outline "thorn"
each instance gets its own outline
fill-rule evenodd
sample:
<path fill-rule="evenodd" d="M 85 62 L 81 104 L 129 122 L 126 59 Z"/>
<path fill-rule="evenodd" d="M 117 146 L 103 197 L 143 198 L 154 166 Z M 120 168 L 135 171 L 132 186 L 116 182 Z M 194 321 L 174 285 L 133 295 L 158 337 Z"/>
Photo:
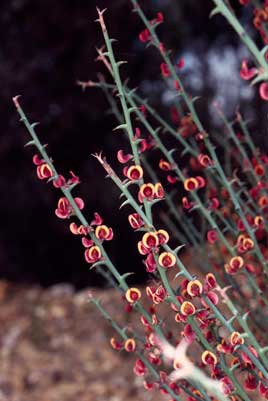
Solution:
<path fill-rule="evenodd" d="M 128 204 L 129 204 L 129 200 L 128 199 L 122 203 L 119 208 L 119 210 Z"/>
<path fill-rule="evenodd" d="M 237 315 L 233 315 L 230 319 L 229 318 L 227 322 L 230 324 L 236 319 Z"/>
<path fill-rule="evenodd" d="M 128 273 L 123 273 L 125 274 L 121 275 L 121 279 L 124 280 L 128 277 L 135 274 L 134 272 L 126 272 Z"/>
<path fill-rule="evenodd" d="M 250 313 L 250 311 L 247 311 L 242 317 L 242 319 L 246 322 L 247 319 Z"/>
<path fill-rule="evenodd" d="M 99 265 L 105 265 L 105 264 L 104 260 L 100 260 L 102 261 L 99 261 L 95 263 L 91 266 L 89 270 L 91 270 Z"/>
<path fill-rule="evenodd" d="M 211 12 L 209 15 L 209 18 L 211 18 L 217 14 L 219 14 L 221 12 L 219 8 L 217 7 L 215 7 Z"/>
<path fill-rule="evenodd" d="M 33 145 L 35 145 L 35 142 L 32 140 L 28 141 L 24 146 L 25 147 Z"/>
<path fill-rule="evenodd" d="M 228 369 L 232 372 L 241 365 L 239 364 L 241 363 L 236 363 L 238 364 L 235 364 Z"/>
<path fill-rule="evenodd" d="M 267 352 L 268 352 L 268 346 L 264 346 L 266 347 L 261 348 L 260 352 L 262 353 L 260 354 L 263 354 Z"/>
<path fill-rule="evenodd" d="M 181 271 L 179 272 L 175 275 L 174 279 L 183 275 L 185 274 Z"/>
<path fill-rule="evenodd" d="M 115 131 L 121 129 L 127 129 L 127 124 L 121 124 L 117 126 L 112 130 Z"/>
<path fill-rule="evenodd" d="M 117 62 L 117 66 L 119 67 L 124 64 L 127 64 L 129 62 L 127 61 L 122 60 L 122 61 Z"/>
<path fill-rule="evenodd" d="M 183 248 L 187 245 L 186 244 L 182 244 L 180 245 L 174 249 L 174 252 L 177 253 Z"/>

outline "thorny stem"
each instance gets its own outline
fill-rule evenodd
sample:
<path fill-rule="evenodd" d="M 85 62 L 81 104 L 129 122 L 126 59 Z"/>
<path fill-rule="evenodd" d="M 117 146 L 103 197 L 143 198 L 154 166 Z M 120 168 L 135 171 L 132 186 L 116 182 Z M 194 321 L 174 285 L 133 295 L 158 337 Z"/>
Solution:
<path fill-rule="evenodd" d="M 175 162 L 172 156 L 166 149 L 159 137 L 144 117 L 142 113 L 137 109 L 136 113 L 143 122 L 148 131 L 154 137 L 157 142 L 160 149 L 170 163 L 175 166 L 174 170 L 181 180 L 184 181 L 185 177 Z M 235 256 L 234 250 L 230 247 L 229 243 L 226 239 L 221 230 L 213 218 L 211 214 L 206 210 L 197 194 L 193 193 L 194 200 L 198 203 L 198 206 L 210 224 L 212 228 L 216 229 L 221 239 L 226 247 L 229 251 L 231 255 Z M 128 192 L 124 193 L 127 199 L 132 198 L 130 202 L 136 211 L 136 212 L 140 214 L 144 221 L 149 225 L 147 218 L 144 214 L 142 216 L 140 208 L 137 203 L 135 208 L 132 201 L 136 202 L 130 193 Z M 191 279 L 191 277 L 188 273 L 184 266 L 180 263 L 180 268 L 183 272 L 186 278 Z M 165 283 L 165 287 L 169 289 L 169 293 L 172 290 L 169 285 L 168 280 L 164 280 L 163 271 L 161 275 L 161 269 L 160 272 L 161 278 Z M 121 187 L 119 178 L 117 176 L 117 180 L 114 182 L 120 187 Z M 131 106 L 135 108 L 135 103 L 131 102 L 131 98 L 128 97 Z M 172 251 L 169 247 L 166 246 L 167 250 Z M 124 192 L 122 188 L 120 189 Z M 179 258 L 176 259 L 179 261 Z"/>
<path fill-rule="evenodd" d="M 58 174 L 56 169 L 48 155 L 45 149 L 45 146 L 41 144 L 35 132 L 35 127 L 36 123 L 30 124 L 26 116 L 19 103 L 18 96 L 13 98 L 14 103 L 20 116 L 22 121 L 27 129 L 32 139 L 27 145 L 34 145 L 38 150 L 46 162 L 50 167 L 53 173 L 53 179 L 58 179 Z M 104 260 L 102 264 L 107 265 L 106 266 L 111 273 L 113 277 L 117 280 L 119 288 L 126 292 L 129 287 L 126 282 L 125 277 L 119 273 L 106 252 L 102 244 L 91 231 L 89 234 L 92 239 L 99 247 Z M 84 215 L 77 206 L 71 193 L 72 187 L 68 188 L 61 187 L 60 189 L 68 200 L 72 207 L 76 216 L 80 221 L 83 226 L 89 227 L 89 224 L 87 220 Z M 144 315 L 148 322 L 152 323 L 152 318 L 144 308 L 140 302 L 136 302 L 135 307 L 140 313 Z M 161 337 L 165 337 L 160 326 L 154 326 L 155 332 Z"/>
<path fill-rule="evenodd" d="M 204 138 L 204 142 L 215 165 L 215 167 L 221 179 L 223 184 L 229 193 L 234 206 L 235 210 L 242 221 L 251 239 L 256 243 L 256 239 L 254 234 L 242 210 L 231 184 L 227 179 L 220 164 L 214 147 L 211 143 L 207 135 L 195 109 L 194 102 L 187 94 L 169 57 L 167 52 L 160 51 L 161 47 L 161 44 L 155 32 L 155 25 L 150 24 L 144 13 L 139 5 L 137 0 L 130 0 L 134 7 L 134 11 L 138 14 L 151 35 L 152 39 L 151 41 L 159 51 L 169 70 L 172 78 L 174 81 L 178 81 L 180 86 L 181 95 L 186 104 L 199 132 L 203 133 Z M 261 262 L 263 266 L 265 273 L 268 274 L 267 262 L 264 258 L 257 244 L 256 245 L 256 255 Z M 217 3 L 221 3 L 223 8 L 230 12 L 222 0 L 212 0 Z M 267 68 L 266 61 L 265 64 Z"/>
<path fill-rule="evenodd" d="M 99 300 L 90 295 L 89 300 L 91 302 L 94 304 L 102 315 L 116 331 L 125 342 L 128 338 L 128 337 L 124 329 L 121 328 L 107 311 L 101 304 Z M 135 353 L 142 361 L 148 369 L 152 376 L 157 380 L 162 381 L 158 372 L 145 357 L 144 354 L 136 350 Z M 161 387 L 165 389 L 172 397 L 174 399 L 178 401 L 182 401 L 181 397 L 174 393 L 174 392 L 166 383 L 162 382 Z M 202 398 L 195 394 L 184 386 L 181 386 L 183 390 L 198 401 L 202 401 Z M 195 383 L 195 387 L 200 391 L 207 401 L 209 401 L 209 397 L 207 395 L 197 383 Z"/>
<path fill-rule="evenodd" d="M 116 85 L 118 92 L 119 97 L 123 111 L 124 117 L 125 122 L 117 128 L 126 130 L 129 138 L 129 142 L 131 147 L 135 163 L 135 164 L 140 166 L 139 154 L 138 153 L 137 141 L 134 134 L 131 118 L 131 111 L 128 107 L 126 99 L 123 85 L 121 79 L 119 71 L 119 66 L 126 62 L 122 61 L 116 62 L 112 46 L 112 41 L 109 37 L 108 33 L 103 16 L 105 10 L 101 11 L 97 8 L 99 18 L 98 21 L 100 24 L 105 42 L 107 49 L 107 53 L 103 53 L 103 57 L 108 56 L 111 64 L 110 71 L 112 75 Z M 151 221 L 152 219 L 151 208 L 148 202 L 146 200 L 144 204 L 147 215 L 148 215 Z M 141 179 L 141 184 L 143 183 L 143 179 Z"/>
<path fill-rule="evenodd" d="M 233 28 L 255 59 L 263 71 L 260 75 L 268 79 L 268 66 L 263 53 L 257 47 L 254 42 L 249 36 L 245 30 L 235 16 L 229 9 L 225 2 L 222 0 L 212 0 L 216 6 L 212 13 L 213 15 L 218 14 L 222 14 Z"/>

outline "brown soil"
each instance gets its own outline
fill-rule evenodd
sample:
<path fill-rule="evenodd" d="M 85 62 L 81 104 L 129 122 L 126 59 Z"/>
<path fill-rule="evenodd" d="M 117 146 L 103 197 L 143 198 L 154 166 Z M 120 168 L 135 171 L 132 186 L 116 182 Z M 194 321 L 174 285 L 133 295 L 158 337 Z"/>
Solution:
<path fill-rule="evenodd" d="M 109 345 L 110 338 L 114 333 L 110 326 L 100 315 L 95 306 L 87 302 L 88 290 L 76 294 L 70 285 L 60 284 L 45 290 L 38 287 L 23 288 L 14 286 L 4 282 L 0 282 L 0 322 L 1 326 L 0 337 L 0 401 L 118 401 L 125 400 L 130 401 L 157 400 L 164 399 L 160 394 L 146 392 L 142 385 L 142 379 L 137 377 L 132 373 L 134 356 L 129 354 L 116 352 Z M 113 290 L 94 290 L 94 295 L 102 299 L 103 303 L 112 315 L 117 315 L 118 320 L 126 319 L 136 321 L 135 317 L 132 313 L 128 315 L 121 313 L 123 305 L 119 295 Z"/>

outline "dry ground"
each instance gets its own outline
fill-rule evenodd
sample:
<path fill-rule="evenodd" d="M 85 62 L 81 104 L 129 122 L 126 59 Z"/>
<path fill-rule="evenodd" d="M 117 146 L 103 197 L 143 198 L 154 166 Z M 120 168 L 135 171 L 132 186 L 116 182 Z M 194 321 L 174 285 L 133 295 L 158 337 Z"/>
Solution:
<path fill-rule="evenodd" d="M 70 285 L 60 284 L 45 290 L 38 287 L 21 288 L 4 282 L 0 282 L 0 322 L 1 326 L 0 335 L 0 401 L 124 401 L 162 400 L 163 396 L 146 392 L 141 385 L 141 380 L 132 374 L 133 356 L 115 352 L 109 345 L 109 338 L 113 335 L 113 331 L 101 317 L 95 307 L 86 301 L 88 290 L 76 294 Z M 123 306 L 119 295 L 113 290 L 94 290 L 95 294 L 102 298 L 104 304 L 112 314 L 123 315 L 119 312 Z M 129 319 L 136 320 L 131 315 Z"/>

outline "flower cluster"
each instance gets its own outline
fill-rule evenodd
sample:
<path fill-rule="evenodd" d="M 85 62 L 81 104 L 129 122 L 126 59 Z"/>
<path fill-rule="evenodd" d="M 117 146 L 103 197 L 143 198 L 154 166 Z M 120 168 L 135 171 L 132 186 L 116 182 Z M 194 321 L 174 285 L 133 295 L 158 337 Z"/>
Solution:
<path fill-rule="evenodd" d="M 113 240 L 113 229 L 105 224 L 97 212 L 89 223 L 84 214 L 84 200 L 72 195 L 72 189 L 81 181 L 72 171 L 69 178 L 59 175 L 22 110 L 16 96 L 14 103 L 32 138 L 31 144 L 35 145 L 40 154 L 33 157 L 38 179 L 50 181 L 62 192 L 55 213 L 61 219 L 77 218 L 69 224 L 70 233 L 81 238 L 86 262 L 93 266 L 102 265 L 98 272 L 121 292 L 125 312 L 135 311 L 141 316 L 137 329 L 127 324 L 124 328 L 120 328 L 117 317 L 111 317 L 98 300 L 89 298 L 112 325 L 117 333 L 109 340 L 113 349 L 135 354 L 134 374 L 143 378 L 146 391 L 158 390 L 177 401 L 184 399 L 188 401 L 216 400 L 249 401 L 252 394 L 268 398 L 268 366 L 266 328 L 268 300 L 267 280 L 268 266 L 268 156 L 255 147 L 246 122 L 240 113 L 236 111 L 234 120 L 229 122 L 217 104 L 215 108 L 223 125 L 222 130 L 225 135 L 208 135 L 199 118 L 193 99 L 185 90 L 180 75 L 185 60 L 174 60 L 172 54 L 158 38 L 156 27 L 165 20 L 160 11 L 152 21 L 147 19 L 137 0 L 130 0 L 136 12 L 145 24 L 144 29 L 137 35 L 140 42 L 153 45 L 161 58 L 159 65 L 164 84 L 174 86 L 177 96 L 170 109 L 171 121 L 166 120 L 120 78 L 119 66 L 122 62 L 116 61 L 102 11 L 97 11 L 107 51 L 99 51 L 100 58 L 114 79 L 114 86 L 103 81 L 82 83 L 83 87 L 98 86 L 111 96 L 116 94 L 113 109 L 121 124 L 114 129 L 125 131 L 131 151 L 119 150 L 116 157 L 122 170 L 117 174 L 101 153 L 95 156 L 120 192 L 124 200 L 121 207 L 129 207 L 128 222 L 139 237 L 137 248 L 150 279 L 144 289 L 128 285 L 128 276 L 132 273 L 120 274 L 105 250 L 105 242 Z M 259 94 L 263 100 L 268 100 L 268 72 L 266 48 L 259 51 L 238 21 L 228 2 L 223 0 L 212 0 L 216 6 L 212 14 L 222 14 L 237 32 L 254 57 L 254 64 L 244 58 L 240 71 L 241 79 L 259 84 Z M 267 1 L 262 5 L 254 2 L 254 24 L 266 42 Z M 172 149 L 162 140 L 161 131 L 173 137 L 178 146 Z M 185 244 L 190 262 L 181 258 L 180 250 Z M 158 160 L 158 170 L 151 167 L 152 160 Z M 189 346 L 194 358 L 187 357 L 186 352 Z M 250 5 L 250 1 L 238 0 L 244 6 Z M 167 185 L 162 186 L 162 174 Z M 158 158 L 150 157 L 152 150 Z"/>

